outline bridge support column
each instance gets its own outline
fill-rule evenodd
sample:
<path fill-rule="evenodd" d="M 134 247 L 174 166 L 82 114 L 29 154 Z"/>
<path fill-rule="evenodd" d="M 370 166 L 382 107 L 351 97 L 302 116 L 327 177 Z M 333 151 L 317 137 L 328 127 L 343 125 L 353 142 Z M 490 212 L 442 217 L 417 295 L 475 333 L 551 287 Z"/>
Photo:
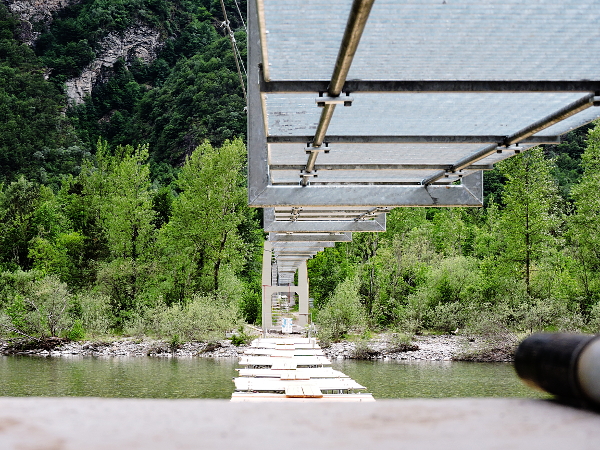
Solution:
<path fill-rule="evenodd" d="M 264 244 L 263 256 L 262 279 L 262 327 L 265 337 L 268 330 L 272 325 L 272 303 L 271 279 L 272 275 L 271 271 L 272 253 L 272 243 L 266 240 Z"/>
<path fill-rule="evenodd" d="M 307 263 L 305 259 L 300 265 L 298 269 L 298 286 L 299 308 L 299 318 L 298 325 L 303 326 L 307 325 L 309 321 L 309 289 L 307 267 Z"/>

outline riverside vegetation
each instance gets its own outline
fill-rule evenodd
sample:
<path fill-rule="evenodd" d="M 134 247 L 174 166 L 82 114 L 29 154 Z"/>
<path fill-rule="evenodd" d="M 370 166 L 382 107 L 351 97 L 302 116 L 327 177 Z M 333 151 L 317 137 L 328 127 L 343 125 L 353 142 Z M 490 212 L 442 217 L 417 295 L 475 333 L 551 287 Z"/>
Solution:
<path fill-rule="evenodd" d="M 0 3 L 0 325 L 3 339 L 36 341 L 58 336 L 74 340 L 127 336 L 159 338 L 174 344 L 187 341 L 217 341 L 244 323 L 256 324 L 260 321 L 262 233 L 259 212 L 246 206 L 244 101 L 230 44 L 220 25 L 220 4 L 208 1 L 119 0 L 81 0 L 53 13 L 51 20 L 32 23 L 36 38 L 31 46 L 18 40 L 24 26 Z M 398 208 L 388 214 L 386 233 L 355 233 L 352 243 L 338 243 L 309 261 L 313 315 L 323 345 L 358 335 L 360 351 L 369 355 L 368 339 L 380 331 L 396 334 L 392 341 L 409 347 L 412 335 L 455 333 L 482 342 L 481 349 L 504 355 L 526 333 L 543 330 L 600 332 L 600 129 L 597 124 L 569 133 L 562 144 L 536 148 L 505 161 L 484 175 L 486 196 L 484 209 Z M 78 105 L 67 98 L 65 83 L 76 77 L 103 52 L 103 40 L 141 27 L 157 31 L 161 44 L 151 49 L 152 59 L 122 57 L 99 73 L 89 95 Z M 245 31 L 236 6 L 245 11 L 245 2 L 226 1 L 240 51 L 245 56 Z"/>
<path fill-rule="evenodd" d="M 585 132 L 587 146 L 577 164 L 565 164 L 565 156 L 555 147 L 535 148 L 498 164 L 493 172 L 486 174 L 487 184 L 502 183 L 493 187 L 483 209 L 433 209 L 397 208 L 388 215 L 388 231 L 380 234 L 355 234 L 353 241 L 326 250 L 309 262 L 312 293 L 318 308 L 317 319 L 324 327 L 320 338 L 326 341 L 336 341 L 352 331 L 367 333 L 374 328 L 391 328 L 411 335 L 417 333 L 460 333 L 471 339 L 482 338 L 480 348 L 461 356 L 463 360 L 478 359 L 477 352 L 498 356 L 494 359 L 505 359 L 523 335 L 537 331 L 600 331 L 600 260 L 598 236 L 600 205 L 597 195 L 600 184 L 600 124 Z M 561 145 L 573 156 L 574 139 Z"/>

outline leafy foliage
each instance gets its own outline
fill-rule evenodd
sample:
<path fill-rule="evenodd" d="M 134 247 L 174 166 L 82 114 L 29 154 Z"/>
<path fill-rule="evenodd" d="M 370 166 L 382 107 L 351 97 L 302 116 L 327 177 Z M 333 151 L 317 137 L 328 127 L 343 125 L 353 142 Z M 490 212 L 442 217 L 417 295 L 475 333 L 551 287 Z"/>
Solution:
<path fill-rule="evenodd" d="M 246 204 L 246 190 L 242 172 L 246 148 L 240 139 L 217 149 L 206 143 L 193 152 L 180 172 L 176 194 L 165 188 L 155 189 L 150 182 L 147 146 L 119 146 L 113 149 L 104 141 L 99 141 L 95 163 L 86 162 L 79 176 L 66 178 L 58 192 L 22 178 L 3 187 L 0 193 L 0 215 L 5 225 L 0 231 L 3 246 L 0 260 L 4 271 L 0 279 L 0 311 L 5 330 L 35 338 L 65 335 L 73 339 L 135 329 L 138 322 L 144 332 L 167 337 L 170 324 L 177 324 L 177 339 L 214 339 L 238 325 L 241 306 L 248 320 L 256 320 L 260 313 L 258 287 L 261 268 L 254 263 L 264 237 Z"/>
<path fill-rule="evenodd" d="M 330 302 L 339 300 L 338 289 L 358 279 L 357 292 L 348 293 L 347 298 L 358 299 L 366 314 L 366 320 L 371 328 L 392 328 L 410 334 L 416 332 L 456 332 L 503 336 L 547 330 L 552 331 L 597 330 L 600 281 L 597 275 L 600 262 L 597 254 L 600 217 L 597 194 L 600 187 L 599 172 L 600 124 L 589 133 L 576 184 L 570 185 L 567 202 L 557 183 L 557 174 L 567 166 L 556 169 L 555 148 L 547 152 L 536 148 L 498 164 L 496 181 L 499 187 L 481 210 L 456 209 L 397 209 L 387 216 L 388 231 L 378 236 L 355 236 L 353 242 L 326 249 L 308 265 L 312 293 L 319 295 L 317 320 L 321 320 L 328 339 L 342 335 L 347 329 L 337 332 L 332 324 Z M 576 140 L 569 151 L 573 158 L 578 157 L 579 134 L 574 134 Z M 490 338 L 495 346 L 499 340 Z M 345 268 L 341 276 L 337 270 Z"/>
<path fill-rule="evenodd" d="M 126 331 L 132 334 L 147 334 L 173 341 L 176 336 L 177 340 L 190 341 L 214 341 L 222 339 L 226 331 L 234 329 L 240 323 L 236 308 L 230 303 L 219 297 L 195 295 L 187 305 L 174 304 L 170 306 L 160 305 L 152 309 L 145 310 L 142 316 L 134 317 Z"/>
<path fill-rule="evenodd" d="M 206 139 L 218 147 L 228 140 L 245 136 L 245 105 L 229 40 L 219 25 L 222 14 L 219 4 L 211 1 L 121 0 L 85 0 L 60 9 L 49 23 L 33 24 L 39 34 L 33 50 L 15 38 L 19 22 L 0 4 L 0 180 L 14 181 L 20 173 L 30 179 L 59 188 L 63 174 L 77 175 L 85 159 L 91 157 L 99 137 L 107 140 L 111 146 L 150 144 L 153 178 L 166 185 L 175 180 L 177 169 L 194 149 Z M 103 52 L 101 41 L 110 33 L 117 36 L 141 24 L 159 32 L 161 44 L 157 58 L 148 62 L 137 59 L 118 60 L 113 67 L 105 67 L 85 104 L 69 108 L 63 90 L 65 81 L 78 77 L 86 66 Z M 228 0 L 226 4 L 234 31 L 243 25 L 236 4 Z M 236 34 L 239 50 L 245 55 L 245 32 L 240 29 Z M 241 10 L 245 12 L 245 2 L 241 1 Z"/>
<path fill-rule="evenodd" d="M 583 307 L 585 311 L 589 311 L 600 299 L 600 279 L 598 275 L 600 271 L 600 223 L 598 219 L 600 212 L 600 201 L 598 194 L 600 187 L 600 126 L 596 126 L 589 134 L 587 142 L 587 148 L 582 158 L 583 175 L 579 184 L 573 187 L 572 194 L 575 203 L 576 213 L 570 217 L 570 236 L 575 257 L 579 264 L 578 276 L 583 287 L 584 294 Z"/>
<path fill-rule="evenodd" d="M 527 293 L 531 296 L 531 278 L 535 262 L 547 254 L 548 250 L 554 246 L 554 232 L 559 224 L 554 209 L 558 200 L 556 185 L 551 175 L 552 167 L 552 161 L 544 158 L 541 148 L 537 147 L 526 152 L 504 161 L 501 165 L 501 171 L 507 179 L 503 194 L 503 200 L 506 206 L 500 219 L 502 241 L 505 247 L 503 254 L 505 260 L 515 264 L 523 272 Z"/>
<path fill-rule="evenodd" d="M 72 301 L 72 296 L 65 283 L 61 283 L 56 276 L 51 275 L 14 286 L 13 296 L 9 301 L 3 312 L 10 320 L 3 319 L 2 323 L 5 333 L 29 337 L 36 336 L 43 338 L 60 336 L 72 327 L 74 323 L 69 311 Z"/>
<path fill-rule="evenodd" d="M 366 323 L 366 316 L 358 294 L 360 284 L 357 276 L 345 280 L 339 284 L 334 293 L 325 307 L 319 311 L 318 318 L 319 328 L 318 335 L 320 340 L 326 342 L 338 341 L 345 337 L 350 331 L 359 331 Z"/>
<path fill-rule="evenodd" d="M 83 0 L 56 13 L 50 23 L 33 24 L 39 35 L 33 50 L 15 39 L 18 23 L 0 4 L 0 222 L 0 321 L 7 327 L 37 336 L 61 334 L 76 338 L 135 330 L 169 338 L 174 346 L 183 339 L 213 339 L 235 326 L 240 316 L 253 323 L 260 319 L 260 246 L 264 238 L 257 212 L 246 207 L 244 168 L 245 105 L 228 39 L 222 31 L 220 3 L 210 0 Z M 486 204 L 482 210 L 397 208 L 388 215 L 387 233 L 354 235 L 353 241 L 327 249 L 309 262 L 311 286 L 323 339 L 334 340 L 362 328 L 392 328 L 411 333 L 429 330 L 437 332 L 504 329 L 510 333 L 549 329 L 598 329 L 600 313 L 598 171 L 600 132 L 597 124 L 570 132 L 561 144 L 533 150 L 510 159 L 485 174 Z M 62 87 L 103 51 L 100 42 L 110 33 L 117 36 L 140 24 L 160 32 L 161 46 L 154 61 L 126 58 L 105 69 L 84 104 L 69 108 Z M 243 57 L 246 36 L 234 1 L 225 1 Z M 58 307 L 60 321 L 48 319 Z"/>
<path fill-rule="evenodd" d="M 47 173 L 52 170 L 48 165 L 54 163 L 56 159 L 80 159 L 81 155 L 77 154 L 62 155 L 52 154 L 48 149 L 61 147 L 71 142 L 68 125 L 59 113 L 65 103 L 65 97 L 57 87 L 44 79 L 45 69 L 28 46 L 20 43 L 13 38 L 17 22 L 9 14 L 5 6 L 0 3 L 0 181 L 15 181 L 20 173 L 38 181 L 47 182 Z"/>
<path fill-rule="evenodd" d="M 193 292 L 210 292 L 219 290 L 224 267 L 229 267 L 236 273 L 242 269 L 247 249 L 238 230 L 247 212 L 245 188 L 242 184 L 241 171 L 243 164 L 245 148 L 240 139 L 232 142 L 227 142 L 219 151 L 206 142 L 189 157 L 180 174 L 177 184 L 182 193 L 173 201 L 171 219 L 162 229 L 159 238 L 159 246 L 164 252 L 163 272 L 167 278 L 163 282 L 168 287 L 165 294 L 168 303 L 184 301 Z"/>

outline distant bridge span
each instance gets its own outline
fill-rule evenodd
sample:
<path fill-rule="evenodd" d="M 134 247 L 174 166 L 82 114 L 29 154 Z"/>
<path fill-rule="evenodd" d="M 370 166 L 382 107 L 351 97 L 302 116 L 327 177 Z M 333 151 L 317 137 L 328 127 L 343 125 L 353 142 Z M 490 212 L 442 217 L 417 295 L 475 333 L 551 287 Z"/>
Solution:
<path fill-rule="evenodd" d="M 481 206 L 483 202 L 482 170 L 489 170 L 497 162 L 540 143 L 558 143 L 563 134 L 600 117 L 600 52 L 600 0 L 415 0 L 408 2 L 389 0 L 250 0 L 248 4 L 248 116 L 249 205 L 264 208 L 264 225 L 269 234 L 268 253 L 278 267 L 277 281 L 263 274 L 263 286 L 291 284 L 299 267 L 300 309 L 308 311 L 308 281 L 305 277 L 306 261 L 332 242 L 350 240 L 352 232 L 385 231 L 385 214 L 393 208 L 407 206 Z M 270 295 L 264 294 L 263 312 L 270 311 Z M 272 320 L 263 314 L 263 324 Z"/>

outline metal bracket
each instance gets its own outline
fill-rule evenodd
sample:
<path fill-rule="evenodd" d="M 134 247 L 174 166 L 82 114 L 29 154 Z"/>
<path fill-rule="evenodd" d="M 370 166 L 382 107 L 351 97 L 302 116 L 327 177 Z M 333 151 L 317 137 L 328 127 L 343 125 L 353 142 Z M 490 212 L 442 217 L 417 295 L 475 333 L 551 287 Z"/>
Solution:
<path fill-rule="evenodd" d="M 317 170 L 315 170 L 312 172 L 306 172 L 305 170 L 301 170 L 299 175 L 301 178 L 308 177 L 318 177 Z"/>
<path fill-rule="evenodd" d="M 520 153 L 522 149 L 519 146 L 519 144 L 513 144 L 515 145 L 505 146 L 498 146 L 495 152 L 501 154 L 504 150 L 513 151 L 514 151 L 515 154 L 519 154 Z"/>
<path fill-rule="evenodd" d="M 315 99 L 315 103 L 320 107 L 324 107 L 326 105 L 331 105 L 342 104 L 347 107 L 352 105 L 353 98 L 347 95 L 345 96 L 332 97 L 328 96 L 323 96 L 323 93 L 319 92 L 319 97 Z"/>
<path fill-rule="evenodd" d="M 380 207 L 376 207 L 370 209 L 366 212 L 360 215 L 353 220 L 356 222 L 369 219 L 374 218 L 383 213 L 387 213 L 391 211 L 391 208 Z"/>
<path fill-rule="evenodd" d="M 298 218 L 302 209 L 301 207 L 295 207 L 293 208 L 292 209 L 291 216 L 291 220 L 295 222 Z"/>
<path fill-rule="evenodd" d="M 330 148 L 327 142 L 324 142 L 322 146 L 317 147 L 313 147 L 311 143 L 307 143 L 307 145 L 304 150 L 306 154 L 309 154 L 315 152 L 320 152 L 329 153 L 330 149 Z"/>
<path fill-rule="evenodd" d="M 300 179 L 299 183 L 301 187 L 305 187 L 310 184 L 309 178 L 313 177 L 315 178 L 318 177 L 318 176 L 315 169 L 313 172 L 307 172 L 303 170 L 301 170 L 299 175 Z"/>

